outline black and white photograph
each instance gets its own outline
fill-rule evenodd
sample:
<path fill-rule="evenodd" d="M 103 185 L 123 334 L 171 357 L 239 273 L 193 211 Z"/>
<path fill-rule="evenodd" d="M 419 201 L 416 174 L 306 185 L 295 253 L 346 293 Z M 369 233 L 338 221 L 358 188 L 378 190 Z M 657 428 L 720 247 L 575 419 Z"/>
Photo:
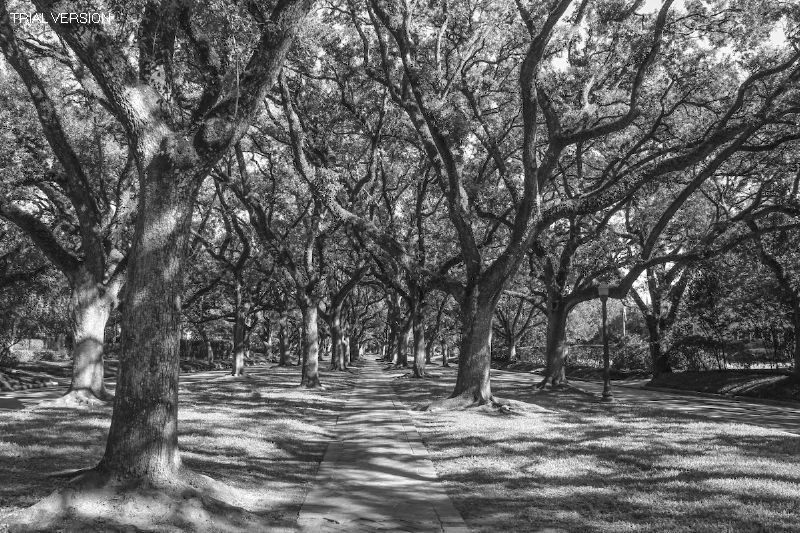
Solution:
<path fill-rule="evenodd" d="M 0 0 L 0 533 L 379 532 L 800 533 L 800 0 Z"/>

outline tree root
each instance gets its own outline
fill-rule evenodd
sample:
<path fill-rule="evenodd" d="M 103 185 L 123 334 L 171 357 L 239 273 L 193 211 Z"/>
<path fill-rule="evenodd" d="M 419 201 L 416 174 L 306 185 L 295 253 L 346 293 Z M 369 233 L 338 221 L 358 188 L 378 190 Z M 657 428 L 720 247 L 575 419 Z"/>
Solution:
<path fill-rule="evenodd" d="M 96 470 L 91 470 L 74 479 L 65 487 L 54 492 L 33 506 L 9 516 L 9 532 L 52 531 L 56 530 L 75 531 L 150 531 L 175 530 L 221 532 L 266 531 L 269 527 L 262 518 L 244 509 L 252 498 L 245 492 L 223 484 L 208 477 L 184 469 L 179 471 L 174 480 L 158 486 L 150 486 L 138 483 L 116 481 Z"/>
<path fill-rule="evenodd" d="M 533 412 L 548 412 L 550 411 L 537 405 L 515 400 L 502 399 L 493 395 L 487 400 L 478 398 L 467 394 L 434 401 L 423 409 L 423 411 L 435 412 L 444 411 L 453 411 L 473 409 L 493 414 L 509 414 L 520 415 Z"/>
<path fill-rule="evenodd" d="M 427 373 L 429 372 L 423 372 L 419 375 L 413 372 L 408 373 L 398 376 L 397 375 L 397 379 L 438 379 L 442 376 L 438 374 Z"/>
<path fill-rule="evenodd" d="M 108 406 L 113 402 L 114 396 L 106 391 L 102 392 L 101 397 L 96 396 L 88 389 L 74 389 L 67 392 L 64 396 L 54 399 L 41 401 L 36 407 L 39 408 L 86 408 L 90 409 Z"/>

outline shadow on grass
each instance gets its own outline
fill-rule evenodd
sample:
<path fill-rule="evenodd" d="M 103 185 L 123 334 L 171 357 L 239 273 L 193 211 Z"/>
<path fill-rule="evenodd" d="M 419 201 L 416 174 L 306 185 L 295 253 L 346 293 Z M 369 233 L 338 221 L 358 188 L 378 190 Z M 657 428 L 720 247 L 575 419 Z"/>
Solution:
<path fill-rule="evenodd" d="M 183 462 L 190 468 L 249 493 L 246 509 L 274 520 L 275 527 L 293 527 L 308 484 L 313 478 L 324 453 L 341 406 L 343 393 L 352 387 L 354 374 L 322 371 L 321 376 L 327 391 L 298 389 L 299 369 L 295 367 L 280 368 L 248 368 L 253 380 L 220 380 L 218 374 L 182 376 L 179 419 L 179 440 Z M 0 525 L 5 515 L 31 505 L 68 482 L 70 477 L 52 475 L 67 470 L 93 467 L 103 455 L 111 414 L 109 406 L 89 412 L 70 409 L 41 408 L 16 411 L 0 411 Z"/>
<path fill-rule="evenodd" d="M 468 525 L 478 531 L 529 530 L 550 527 L 573 531 L 798 531 L 800 516 L 800 437 L 782 431 L 742 423 L 755 419 L 722 414 L 715 419 L 699 412 L 622 401 L 612 405 L 599 404 L 592 396 L 571 391 L 537 391 L 533 375 L 493 375 L 493 393 L 500 397 L 529 403 L 549 410 L 511 418 L 480 411 L 414 413 L 414 420 L 430 452 L 439 476 Z M 455 382 L 451 373 L 438 383 L 403 380 L 392 385 L 409 407 L 417 407 L 433 398 L 448 396 Z"/>

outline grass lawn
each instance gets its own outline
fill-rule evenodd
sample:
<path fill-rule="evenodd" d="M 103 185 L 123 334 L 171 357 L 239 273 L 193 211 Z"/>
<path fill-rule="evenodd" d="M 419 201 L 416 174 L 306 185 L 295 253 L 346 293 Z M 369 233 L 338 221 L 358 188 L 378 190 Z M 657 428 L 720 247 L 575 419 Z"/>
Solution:
<path fill-rule="evenodd" d="M 305 494 L 321 460 L 339 409 L 341 392 L 353 383 L 354 374 L 322 372 L 321 378 L 328 390 L 320 392 L 298 389 L 300 368 L 250 368 L 251 379 L 232 379 L 219 372 L 211 379 L 187 378 L 181 386 L 180 427 L 180 444 L 184 463 L 191 468 L 235 487 L 247 509 L 267 518 L 277 528 L 293 528 Z M 67 477 L 55 475 L 61 471 L 92 467 L 102 457 L 111 414 L 109 407 L 91 411 L 48 408 L 0 412 L 0 532 L 4 516 L 34 503 L 67 482 Z"/>
<path fill-rule="evenodd" d="M 649 385 L 655 386 L 710 393 L 788 401 L 800 402 L 800 379 L 783 372 L 778 372 L 767 370 L 710 370 L 708 371 L 687 371 L 664 374 L 652 380 Z"/>
<path fill-rule="evenodd" d="M 608 406 L 580 392 L 533 392 L 531 375 L 503 373 L 492 384 L 496 396 L 533 403 L 534 407 L 506 414 L 477 409 L 461 412 L 414 412 L 414 418 L 439 475 L 469 527 L 477 531 L 530 531 L 545 527 L 574 531 L 707 531 L 711 532 L 800 531 L 800 436 L 748 425 L 712 421 L 691 415 L 621 403 Z M 410 406 L 422 406 L 430 395 L 445 396 L 451 389 L 455 373 L 446 371 L 438 381 L 396 380 L 395 388 Z"/>

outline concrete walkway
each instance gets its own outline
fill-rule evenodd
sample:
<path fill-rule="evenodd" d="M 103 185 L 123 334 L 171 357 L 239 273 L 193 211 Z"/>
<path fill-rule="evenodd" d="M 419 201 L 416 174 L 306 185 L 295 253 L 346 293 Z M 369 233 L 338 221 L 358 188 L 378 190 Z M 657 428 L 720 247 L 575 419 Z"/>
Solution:
<path fill-rule="evenodd" d="M 336 439 L 330 443 L 311 490 L 308 494 L 300 512 L 298 524 L 301 531 L 316 532 L 398 531 L 417 532 L 440 531 L 452 533 L 469 531 L 441 485 L 427 452 L 406 410 L 397 402 L 391 383 L 392 376 L 385 375 L 380 364 L 370 359 L 361 370 L 356 386 L 349 394 L 335 428 Z"/>

